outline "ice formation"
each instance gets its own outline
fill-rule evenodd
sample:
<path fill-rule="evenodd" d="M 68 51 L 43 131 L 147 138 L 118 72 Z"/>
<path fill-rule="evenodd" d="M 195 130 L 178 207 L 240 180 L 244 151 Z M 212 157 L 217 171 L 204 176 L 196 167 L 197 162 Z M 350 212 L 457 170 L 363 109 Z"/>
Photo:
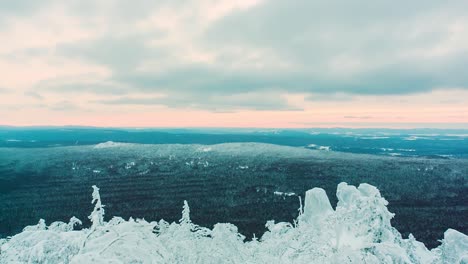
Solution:
<path fill-rule="evenodd" d="M 268 231 L 259 239 L 245 242 L 245 237 L 239 234 L 236 226 L 226 223 L 218 223 L 211 229 L 198 226 L 190 220 L 190 211 L 188 203 L 184 200 L 182 217 L 178 223 L 169 223 L 165 221 L 153 222 L 131 218 L 127 221 L 119 217 L 114 217 L 109 222 L 104 221 L 104 207 L 101 202 L 98 188 L 93 186 L 92 203 L 96 206 L 90 216 L 92 227 L 80 230 L 73 230 L 74 225 L 82 225 L 78 219 L 72 218 L 69 223 L 55 222 L 47 226 L 42 218 L 37 225 L 27 227 L 20 233 L 10 238 L 0 240 L 0 263 L 194 263 L 386 263 L 468 263 L 468 237 L 460 232 L 450 229 L 446 231 L 441 246 L 430 251 L 411 235 L 406 240 L 390 225 L 390 220 L 394 215 L 387 210 L 387 202 L 373 185 L 363 184 L 356 188 L 345 183 L 340 183 L 337 190 L 338 204 L 334 210 L 324 190 L 319 188 L 315 188 L 306 192 L 304 208 L 300 207 L 300 215 L 294 223 L 268 221 L 266 225 Z"/>

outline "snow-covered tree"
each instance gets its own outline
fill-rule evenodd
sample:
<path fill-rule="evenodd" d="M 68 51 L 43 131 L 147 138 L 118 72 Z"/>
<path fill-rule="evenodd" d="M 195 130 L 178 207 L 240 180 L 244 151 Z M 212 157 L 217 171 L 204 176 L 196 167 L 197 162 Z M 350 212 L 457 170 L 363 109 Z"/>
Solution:
<path fill-rule="evenodd" d="M 93 212 L 87 217 L 91 220 L 92 224 L 92 225 L 91 229 L 95 230 L 97 226 L 102 226 L 104 222 L 104 205 L 102 205 L 100 196 L 99 189 L 96 185 L 91 186 L 93 188 L 92 199 L 91 203 L 96 205 L 95 206 L 93 210 Z"/>
<path fill-rule="evenodd" d="M 179 221 L 179 223 L 187 225 L 189 225 L 191 224 L 190 215 L 190 209 L 187 201 L 185 199 L 184 202 L 182 214 L 182 218 Z"/>

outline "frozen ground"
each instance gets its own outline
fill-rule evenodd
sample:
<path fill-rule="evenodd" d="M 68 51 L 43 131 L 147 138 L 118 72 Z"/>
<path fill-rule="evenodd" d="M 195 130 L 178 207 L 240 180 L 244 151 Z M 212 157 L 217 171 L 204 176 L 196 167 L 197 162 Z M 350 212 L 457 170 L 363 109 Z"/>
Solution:
<path fill-rule="evenodd" d="M 188 203 L 184 202 L 181 219 L 177 222 L 169 223 L 163 220 L 152 222 L 131 218 L 127 221 L 119 217 L 114 217 L 108 222 L 104 222 L 104 210 L 98 188 L 93 186 L 92 202 L 95 206 L 89 217 L 92 223 L 91 227 L 76 231 L 73 227 L 82 223 L 79 219 L 72 218 L 69 223 L 55 222 L 47 226 L 42 219 L 37 225 L 24 228 L 23 232 L 7 239 L 0 240 L 0 263 L 468 263 L 468 237 L 463 233 L 450 229 L 445 232 L 442 244 L 437 248 L 429 250 L 411 235 L 405 240 L 389 221 L 393 216 L 386 207 L 387 203 L 376 187 L 362 183 L 358 188 L 341 182 L 337 189 L 338 204 L 334 210 L 324 190 L 317 187 L 306 192 L 304 206 L 299 208 L 299 216 L 294 223 L 267 221 L 266 226 L 268 230 L 261 238 L 246 242 L 235 226 L 228 223 L 218 223 L 211 229 L 198 226 L 191 221 Z"/>

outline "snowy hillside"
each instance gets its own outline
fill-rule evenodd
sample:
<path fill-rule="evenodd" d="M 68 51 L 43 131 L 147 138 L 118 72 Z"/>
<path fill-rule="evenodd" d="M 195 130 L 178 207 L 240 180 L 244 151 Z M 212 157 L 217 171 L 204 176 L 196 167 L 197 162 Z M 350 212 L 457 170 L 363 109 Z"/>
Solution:
<path fill-rule="evenodd" d="M 218 223 L 211 229 L 201 227 L 191 222 L 189 205 L 184 201 L 182 216 L 178 223 L 169 223 L 162 220 L 158 222 L 150 222 L 140 219 L 131 219 L 127 221 L 119 217 L 114 217 L 108 222 L 104 222 L 104 207 L 101 202 L 98 188 L 94 186 L 92 198 L 95 208 L 89 217 L 92 223 L 91 227 L 75 231 L 74 226 L 82 224 L 80 220 L 72 218 L 69 223 L 55 222 L 47 226 L 44 220 L 40 220 L 37 226 L 27 226 L 22 232 L 8 239 L 1 240 L 0 263 L 468 263 L 468 236 L 451 229 L 446 231 L 442 245 L 430 251 L 412 236 L 404 240 L 399 232 L 391 226 L 390 220 L 393 216 L 386 207 L 387 202 L 376 188 L 368 184 L 361 184 L 358 188 L 341 182 L 337 190 L 338 204 L 334 211 L 324 190 L 319 188 L 315 188 L 306 192 L 304 204 L 299 207 L 300 214 L 294 224 L 270 221 L 265 224 L 268 230 L 261 238 L 250 241 L 244 241 L 244 236 L 238 233 L 236 226 L 228 223 Z"/>

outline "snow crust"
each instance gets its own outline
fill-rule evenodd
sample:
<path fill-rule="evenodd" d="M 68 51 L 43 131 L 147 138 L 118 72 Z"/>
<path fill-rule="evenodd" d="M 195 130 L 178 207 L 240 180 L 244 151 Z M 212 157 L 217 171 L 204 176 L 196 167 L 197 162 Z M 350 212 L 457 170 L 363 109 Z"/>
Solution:
<path fill-rule="evenodd" d="M 211 229 L 195 225 L 190 219 L 190 208 L 185 200 L 182 209 L 182 216 L 179 222 L 169 223 L 163 220 L 156 222 L 148 222 L 143 219 L 133 219 L 125 220 L 119 217 L 113 217 L 109 222 L 104 221 L 104 206 L 101 202 L 98 188 L 93 185 L 92 203 L 96 206 L 90 216 L 92 227 L 73 231 L 74 226 L 81 225 L 81 221 L 75 218 L 70 219 L 69 223 L 55 222 L 47 226 L 42 218 L 37 225 L 27 227 L 20 233 L 10 238 L 0 240 L 0 263 L 194 263 L 386 263 L 468 263 L 468 236 L 452 229 L 446 230 L 441 246 L 430 251 L 411 235 L 406 239 L 389 223 L 393 215 L 386 207 L 388 203 L 380 194 L 378 189 L 368 184 L 362 184 L 357 187 L 340 182 L 337 189 L 338 204 L 334 210 L 324 189 L 314 188 L 306 192 L 304 207 L 299 207 L 299 217 L 292 223 L 268 221 L 266 225 L 268 231 L 259 239 L 255 238 L 251 241 L 245 241 L 245 237 L 238 233 L 237 227 L 228 223 L 218 223 Z"/>

